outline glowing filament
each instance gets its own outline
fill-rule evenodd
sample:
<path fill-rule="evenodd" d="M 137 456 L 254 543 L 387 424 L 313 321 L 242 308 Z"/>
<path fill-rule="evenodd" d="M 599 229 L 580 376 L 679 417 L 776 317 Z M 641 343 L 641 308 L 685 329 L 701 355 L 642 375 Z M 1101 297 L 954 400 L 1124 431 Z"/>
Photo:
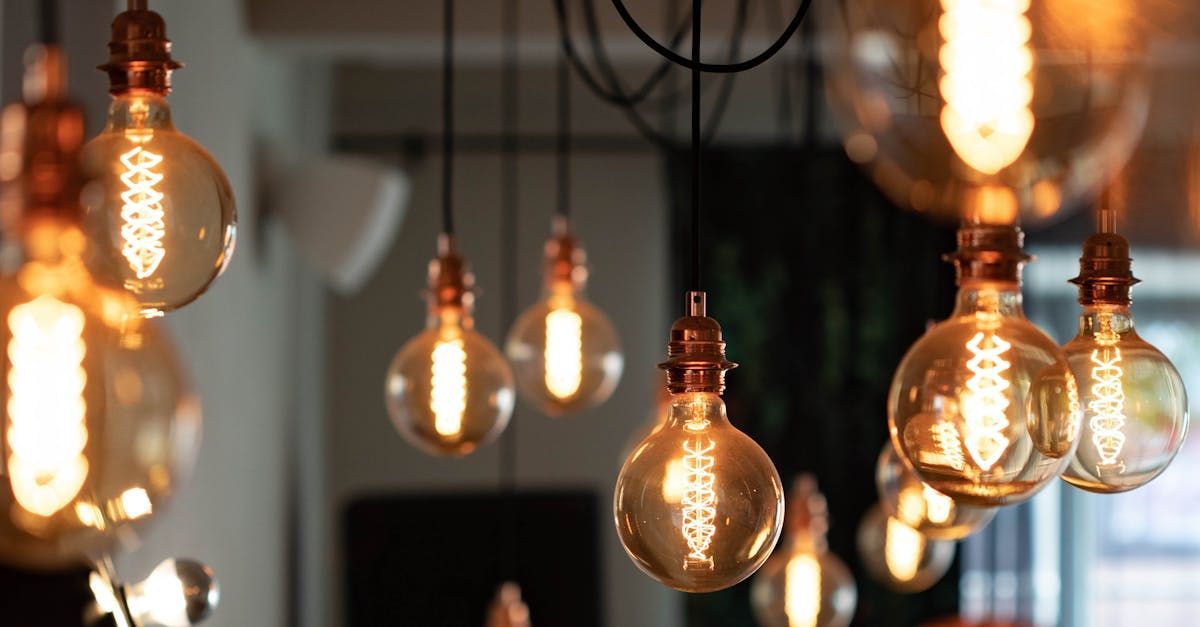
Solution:
<path fill-rule="evenodd" d="M 938 525 L 943 525 L 949 523 L 952 519 L 955 509 L 955 504 L 953 499 L 939 492 L 928 486 L 923 486 L 923 496 L 925 507 L 925 517 L 932 523 Z"/>
<path fill-rule="evenodd" d="M 546 342 L 544 354 L 545 364 L 545 382 L 547 390 L 555 397 L 561 399 L 569 398 L 577 393 L 581 385 L 583 365 L 582 360 L 582 319 L 578 313 L 569 309 L 561 308 L 551 311 L 546 317 Z"/>
<path fill-rule="evenodd" d="M 702 433 L 710 425 L 706 419 L 686 423 L 685 428 L 695 434 L 683 443 L 686 478 L 684 494 L 681 500 L 683 518 L 682 533 L 690 551 L 685 561 L 685 568 L 713 568 L 713 560 L 708 554 L 715 531 L 716 507 L 715 477 L 713 470 L 715 459 L 711 454 L 716 444 Z"/>
<path fill-rule="evenodd" d="M 940 116 L 941 125 L 953 149 L 970 166 L 983 174 L 994 174 L 1015 161 L 1024 150 L 1031 136 L 1035 122 L 1030 106 L 1033 94 L 1032 72 L 1033 54 L 1029 44 L 1032 28 L 1025 14 L 1029 8 L 1030 0 L 942 0 L 943 14 L 939 21 L 939 31 L 943 39 L 938 58 L 944 73 L 938 85 L 945 103 Z"/>
<path fill-rule="evenodd" d="M 9 453 L 7 464 L 14 498 L 25 510 L 40 516 L 51 516 L 70 503 L 79 492 L 87 476 L 89 467 L 84 451 L 87 441 L 84 359 L 86 348 L 83 337 L 85 318 L 80 308 L 45 294 L 27 303 L 13 307 L 7 319 L 12 336 L 8 346 L 9 370 L 7 382 L 9 387 L 7 440 Z"/>
<path fill-rule="evenodd" d="M 1092 351 L 1091 359 L 1093 366 L 1091 373 L 1092 383 L 1091 388 L 1092 398 L 1088 403 L 1088 409 L 1092 415 L 1089 422 L 1092 433 L 1092 441 L 1099 455 L 1101 466 L 1112 466 L 1121 464 L 1119 458 L 1126 438 L 1122 430 L 1126 420 L 1124 412 L 1125 396 L 1122 382 L 1123 370 L 1120 365 L 1121 361 L 1120 349 L 1115 346 L 1116 340 L 1115 334 L 1101 332 L 1097 338 L 1101 346 Z"/>
<path fill-rule="evenodd" d="M 962 470 L 965 464 L 965 460 L 962 453 L 962 445 L 958 430 L 953 423 L 946 421 L 939 421 L 933 428 L 933 439 L 941 454 L 941 460 L 945 465 L 957 470 Z"/>
<path fill-rule="evenodd" d="M 885 561 L 889 571 L 897 580 L 905 582 L 911 580 L 917 575 L 925 549 L 926 540 L 922 534 L 894 518 L 889 517 L 887 522 L 884 553 Z"/>
<path fill-rule="evenodd" d="M 430 407 L 434 414 L 435 420 L 434 428 L 439 435 L 448 438 L 453 438 L 461 435 L 467 400 L 466 383 L 466 354 L 463 341 L 460 337 L 455 339 L 439 341 L 432 352 Z"/>
<path fill-rule="evenodd" d="M 163 180 L 164 175 L 153 170 L 163 162 L 162 156 L 137 146 L 119 157 L 126 169 L 120 177 L 126 188 L 121 195 L 123 203 L 121 214 L 123 221 L 121 232 L 124 242 L 122 253 L 139 279 L 144 279 L 154 274 L 165 255 L 163 240 L 165 234 L 164 213 L 162 202 L 164 195 L 155 187 Z"/>
<path fill-rule="evenodd" d="M 810 553 L 800 553 L 792 557 L 786 566 L 785 581 L 785 610 L 788 620 L 788 627 L 816 627 L 821 605 L 821 570 L 816 556 Z"/>
<path fill-rule="evenodd" d="M 987 471 L 999 460 L 1010 443 L 1005 434 L 1005 429 L 1010 425 L 1005 413 L 1010 403 L 1006 393 L 1011 384 L 1002 374 L 1012 366 L 1002 356 L 1011 348 L 1011 344 L 993 333 L 976 332 L 965 348 L 973 355 L 966 365 L 973 375 L 966 383 L 967 391 L 962 402 L 962 409 L 965 425 L 965 448 L 980 469 Z"/>

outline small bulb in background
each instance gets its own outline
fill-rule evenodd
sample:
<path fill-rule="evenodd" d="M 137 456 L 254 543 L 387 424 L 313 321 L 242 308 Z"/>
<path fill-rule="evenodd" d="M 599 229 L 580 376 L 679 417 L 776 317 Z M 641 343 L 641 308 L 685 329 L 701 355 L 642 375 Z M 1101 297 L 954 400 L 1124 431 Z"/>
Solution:
<path fill-rule="evenodd" d="M 586 299 L 585 291 L 588 274 L 583 250 L 569 231 L 566 219 L 560 216 L 555 219 L 553 236 L 547 241 L 543 297 L 514 321 L 504 349 L 515 371 L 518 390 L 528 401 L 550 416 L 560 416 L 602 404 L 611 396 L 621 377 L 624 361 L 617 335 L 607 317 Z"/>
<path fill-rule="evenodd" d="M 439 256 L 430 264 L 429 285 L 429 315 L 426 329 L 401 347 L 389 368 L 385 383 L 385 401 L 390 416 L 398 431 L 412 444 L 431 454 L 459 456 L 471 453 L 495 439 L 508 424 L 514 405 L 513 377 L 507 362 L 491 342 L 474 330 L 472 277 L 462 256 L 457 253 L 449 236 L 442 236 L 439 241 Z"/>
<path fill-rule="evenodd" d="M 157 316 L 188 304 L 205 292 L 231 261 L 236 237 L 236 208 L 231 186 L 219 165 L 198 143 L 174 129 L 168 100 L 171 72 L 181 66 L 172 59 L 162 16 L 143 8 L 120 13 L 113 22 L 110 61 L 100 68 L 109 74 L 112 99 L 105 130 L 84 147 L 84 164 L 96 182 L 84 195 L 86 208 L 85 225 L 91 244 L 89 268 L 104 282 L 122 286 L 136 298 L 144 316 Z"/>
<path fill-rule="evenodd" d="M 893 444 L 888 440 L 879 456 L 876 469 L 876 483 L 881 506 L 886 513 L 930 538 L 940 540 L 957 540 L 962 539 L 984 528 L 995 516 L 998 510 L 994 508 L 978 507 L 958 502 L 923 483 L 905 466 L 895 451 Z"/>
<path fill-rule="evenodd" d="M 952 563 L 957 548 L 953 541 L 933 540 L 885 513 L 877 504 L 869 510 L 860 524 L 857 535 L 857 545 L 860 559 L 868 573 L 877 581 L 896 591 L 904 593 L 917 593 L 932 587 L 946 574 Z"/>
<path fill-rule="evenodd" d="M 514 582 L 504 582 L 498 589 L 495 597 L 489 607 L 486 627 L 531 627 L 530 610 L 523 600 L 520 586 Z"/>

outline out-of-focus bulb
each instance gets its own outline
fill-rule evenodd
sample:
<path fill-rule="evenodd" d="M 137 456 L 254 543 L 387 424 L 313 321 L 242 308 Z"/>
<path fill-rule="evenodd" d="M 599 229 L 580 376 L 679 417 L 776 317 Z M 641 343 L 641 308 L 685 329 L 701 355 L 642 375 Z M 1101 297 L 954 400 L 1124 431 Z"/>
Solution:
<path fill-rule="evenodd" d="M 945 103 L 941 112 L 940 123 L 952 147 L 967 165 L 984 174 L 994 174 L 1015 161 L 1024 150 L 1033 132 L 1035 121 L 1029 106 L 1033 96 L 1032 70 L 1033 54 L 1029 46 L 1032 27 L 1025 14 L 1029 8 L 1029 0 L 942 0 L 943 13 L 939 21 L 939 31 L 943 39 L 939 55 L 943 73 L 938 85 Z"/>
<path fill-rule="evenodd" d="M 842 561 L 828 550 L 826 539 L 828 517 L 825 499 L 816 489 L 815 479 L 810 475 L 803 475 L 797 479 L 788 497 L 787 535 L 783 544 L 754 577 L 751 593 L 752 604 L 760 627 L 845 627 L 852 620 L 857 602 L 857 590 L 852 574 Z"/>
<path fill-rule="evenodd" d="M 451 238 L 443 236 L 439 243 L 439 257 L 430 264 L 429 315 L 427 329 L 404 345 L 397 353 L 388 371 L 385 384 L 386 407 L 396 427 L 409 442 L 430 453 L 442 455 L 466 455 L 494 439 L 507 426 L 514 404 L 513 378 L 507 363 L 495 347 L 473 329 L 471 286 L 473 281 L 462 257 L 455 252 Z"/>
<path fill-rule="evenodd" d="M 960 290 L 952 317 L 932 328 L 909 350 L 895 373 L 889 397 L 889 422 L 893 444 L 922 482 L 960 505 L 987 507 L 1024 501 L 1062 472 L 1078 440 L 1079 403 L 1078 388 L 1057 345 L 1023 316 L 1019 286 L 1020 267 L 1024 262 L 1020 232 L 1015 226 L 966 225 L 959 232 L 959 251 L 954 257 L 958 267 Z"/>
<path fill-rule="evenodd" d="M 587 300 L 584 293 L 587 277 L 584 251 L 570 234 L 565 219 L 559 218 L 555 220 L 554 233 L 546 244 L 545 283 L 542 300 L 530 307 L 514 323 L 505 345 L 505 351 L 514 369 L 519 393 L 549 416 L 560 416 L 601 404 L 609 398 L 618 384 L 623 368 L 623 358 L 618 338 L 611 324 L 604 314 Z"/>
<path fill-rule="evenodd" d="M 952 564 L 955 552 L 954 541 L 933 540 L 893 517 L 887 515 L 879 506 L 874 506 L 865 516 L 859 527 L 857 538 L 859 554 L 868 573 L 876 580 L 899 592 L 912 593 L 923 591 L 932 586 L 944 576 Z"/>
<path fill-rule="evenodd" d="M 703 293 L 690 292 L 690 315 L 675 322 L 666 368 L 671 395 L 669 420 L 645 439 L 625 463 L 618 478 L 614 498 L 615 525 L 624 548 L 641 570 L 669 587 L 688 592 L 708 592 L 732 586 L 754 573 L 765 562 L 779 537 L 783 513 L 783 494 L 778 473 L 762 448 L 730 424 L 720 394 L 724 388 L 724 371 L 734 365 L 725 360 L 719 325 L 705 314 Z"/>
<path fill-rule="evenodd" d="M 236 209 L 230 185 L 219 165 L 202 147 L 174 128 L 167 99 L 171 71 L 180 66 L 172 60 L 162 17 L 149 10 L 132 10 L 119 14 L 113 23 L 112 58 L 102 68 L 109 74 L 113 99 L 105 130 L 84 148 L 85 165 L 97 182 L 85 195 L 87 233 L 91 242 L 90 270 L 102 280 L 124 286 L 137 300 L 144 316 L 155 316 L 182 307 L 200 296 L 226 268 L 235 247 Z"/>
<path fill-rule="evenodd" d="M 168 559 L 159 564 L 144 582 L 123 587 L 116 586 L 98 571 L 90 574 L 89 583 L 100 614 L 113 614 L 122 618 L 131 618 L 137 627 L 188 627 L 199 624 L 211 616 L 219 605 L 220 595 L 219 584 L 212 570 L 203 563 L 187 559 Z"/>
<path fill-rule="evenodd" d="M 514 582 L 505 582 L 500 586 L 488 610 L 488 615 L 486 627 L 531 627 L 530 610 L 523 600 L 520 587 Z"/>
<path fill-rule="evenodd" d="M 1145 485 L 1166 469 L 1186 439 L 1189 423 L 1187 396 L 1182 379 L 1173 364 L 1162 353 L 1137 335 L 1130 309 L 1130 289 L 1136 280 L 1131 273 L 1128 242 L 1116 233 L 1098 233 L 1085 242 L 1080 275 L 1074 282 L 1080 286 L 1080 302 L 1084 307 L 1077 336 L 1063 348 L 1080 387 L 1079 400 L 1083 413 L 1079 445 L 1062 478 L 1073 485 L 1092 492 L 1111 493 L 1126 491 Z"/>
<path fill-rule="evenodd" d="M 890 441 L 885 444 L 877 462 L 876 481 L 881 506 L 887 514 L 932 539 L 945 540 L 958 540 L 966 537 L 985 527 L 995 517 L 996 509 L 961 504 L 921 482 L 904 464 Z"/>

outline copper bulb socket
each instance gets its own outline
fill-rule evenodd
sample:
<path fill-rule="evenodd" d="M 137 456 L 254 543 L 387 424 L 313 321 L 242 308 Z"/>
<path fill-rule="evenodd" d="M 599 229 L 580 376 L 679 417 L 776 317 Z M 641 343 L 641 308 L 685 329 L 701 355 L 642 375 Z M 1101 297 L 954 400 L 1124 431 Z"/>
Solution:
<path fill-rule="evenodd" d="M 142 8 L 134 8 L 116 15 L 111 27 L 111 39 L 108 45 L 110 55 L 109 61 L 98 68 L 108 74 L 111 94 L 120 95 L 135 91 L 140 91 L 166 95 L 170 90 L 171 73 L 183 66 L 173 59 L 171 54 L 172 44 L 167 38 L 165 21 L 158 13 Z"/>
<path fill-rule="evenodd" d="M 672 326 L 668 348 L 668 360 L 658 365 L 667 372 L 667 388 L 673 394 L 698 392 L 722 394 L 725 389 L 725 373 L 738 365 L 727 360 L 720 324 L 706 315 L 706 293 L 698 291 L 689 291 L 687 295 L 687 315 L 676 320 Z"/>
<path fill-rule="evenodd" d="M 579 288 L 587 283 L 588 271 L 586 265 L 586 253 L 577 240 L 570 232 L 568 220 L 562 216 L 556 216 L 553 224 L 551 237 L 547 241 L 545 247 L 545 277 L 548 284 L 552 286 L 566 283 Z"/>
<path fill-rule="evenodd" d="M 470 312 L 474 303 L 473 289 L 474 285 L 474 277 L 470 270 L 464 257 L 457 252 L 453 235 L 443 234 L 438 237 L 438 256 L 430 262 L 428 273 L 428 296 L 431 308 L 438 310 L 445 308 L 455 308 Z"/>
<path fill-rule="evenodd" d="M 1123 237 L 1113 232 L 1100 232 L 1089 237 L 1083 245 L 1083 254 L 1080 260 L 1080 274 L 1069 281 L 1079 287 L 1079 303 L 1086 306 L 1097 305 L 1128 306 L 1132 302 L 1131 287 L 1140 281 L 1132 273 L 1132 263 L 1128 241 Z"/>
<path fill-rule="evenodd" d="M 1012 225 L 964 224 L 957 232 L 958 247 L 955 252 L 944 256 L 944 260 L 955 263 L 958 285 L 975 281 L 987 281 L 1020 283 L 1021 268 L 1032 258 L 1023 251 L 1024 234 L 1019 227 Z"/>

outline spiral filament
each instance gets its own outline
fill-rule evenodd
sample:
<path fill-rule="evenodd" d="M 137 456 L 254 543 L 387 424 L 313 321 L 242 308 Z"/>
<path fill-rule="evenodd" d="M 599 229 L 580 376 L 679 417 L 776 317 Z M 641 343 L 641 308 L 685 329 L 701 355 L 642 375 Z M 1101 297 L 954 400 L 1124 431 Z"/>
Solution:
<path fill-rule="evenodd" d="M 1092 398 L 1087 405 L 1091 416 L 1089 423 L 1092 433 L 1092 441 L 1100 458 L 1099 465 L 1105 467 L 1120 466 L 1120 455 L 1126 439 L 1122 429 L 1126 422 L 1124 411 L 1125 397 L 1122 381 L 1121 352 L 1115 345 L 1118 338 L 1114 332 L 1102 331 L 1096 335 L 1100 346 L 1092 351 L 1091 358 L 1093 366 L 1091 373 L 1092 383 L 1091 388 Z"/>
<path fill-rule="evenodd" d="M 14 498 L 21 507 L 33 514 L 45 517 L 51 516 L 70 503 L 79 493 L 88 474 L 89 465 L 84 453 L 87 440 L 84 358 L 86 351 L 83 335 L 85 320 L 82 310 L 48 295 L 43 295 L 11 309 L 7 323 L 12 336 L 7 348 L 10 367 L 7 380 L 9 388 L 7 441 L 9 454 L 7 464 Z"/>
<path fill-rule="evenodd" d="M 816 556 L 811 553 L 801 553 L 791 557 L 786 566 L 785 581 L 785 610 L 788 620 L 788 627 L 816 627 L 821 607 L 821 570 Z"/>
<path fill-rule="evenodd" d="M 925 537 L 919 532 L 890 516 L 887 521 L 884 552 L 885 562 L 889 572 L 898 580 L 903 582 L 910 581 L 917 575 L 925 549 Z"/>
<path fill-rule="evenodd" d="M 459 338 L 439 341 L 432 352 L 430 407 L 434 414 L 435 420 L 434 428 L 438 435 L 448 438 L 454 438 L 461 435 L 467 400 L 466 383 L 466 355 L 463 339 Z"/>
<path fill-rule="evenodd" d="M 956 426 L 951 422 L 943 420 L 936 423 L 932 428 L 933 440 L 939 452 L 937 461 L 942 465 L 958 470 L 962 470 L 966 464 L 962 451 L 962 443 Z"/>
<path fill-rule="evenodd" d="M 1011 344 L 993 333 L 979 331 L 967 342 L 966 348 L 973 355 L 965 364 L 972 374 L 966 384 L 967 390 L 962 401 L 962 411 L 964 419 L 965 448 L 980 469 L 987 471 L 999 460 L 1010 443 L 1004 431 L 1010 425 L 1005 413 L 1010 403 L 1006 393 L 1011 384 L 1002 374 L 1012 366 L 1002 356 L 1011 348 Z"/>
<path fill-rule="evenodd" d="M 166 254 L 162 241 L 165 235 L 164 210 L 162 204 L 164 194 L 155 187 L 163 181 L 164 175 L 154 169 L 162 163 L 164 157 L 137 146 L 120 156 L 120 161 L 126 168 L 120 177 L 127 189 L 120 194 L 123 202 L 121 234 L 124 241 L 122 253 L 139 279 L 144 279 L 154 274 Z"/>
<path fill-rule="evenodd" d="M 694 434 L 683 443 L 686 481 L 683 497 L 681 501 L 683 517 L 682 531 L 690 552 L 685 560 L 684 568 L 713 568 L 713 559 L 707 555 L 715 532 L 716 507 L 715 477 L 713 470 L 715 459 L 711 454 L 716 444 L 702 432 L 710 425 L 706 419 L 687 422 L 685 429 Z"/>
<path fill-rule="evenodd" d="M 1030 107 L 1033 94 L 1032 72 L 1033 53 L 1029 45 L 1032 29 L 1026 14 L 1031 0 L 942 0 L 943 15 L 939 21 L 939 31 L 943 39 L 938 58 L 944 73 L 938 85 L 945 103 L 940 118 L 942 128 L 953 149 L 967 165 L 984 174 L 994 174 L 1014 162 L 1024 151 L 1036 123 Z"/>
<path fill-rule="evenodd" d="M 546 315 L 546 341 L 544 354 L 545 364 L 545 382 L 547 390 L 555 397 L 561 399 L 569 398 L 577 393 L 581 385 L 583 365 L 582 360 L 582 318 L 577 312 L 566 308 L 558 308 Z"/>

